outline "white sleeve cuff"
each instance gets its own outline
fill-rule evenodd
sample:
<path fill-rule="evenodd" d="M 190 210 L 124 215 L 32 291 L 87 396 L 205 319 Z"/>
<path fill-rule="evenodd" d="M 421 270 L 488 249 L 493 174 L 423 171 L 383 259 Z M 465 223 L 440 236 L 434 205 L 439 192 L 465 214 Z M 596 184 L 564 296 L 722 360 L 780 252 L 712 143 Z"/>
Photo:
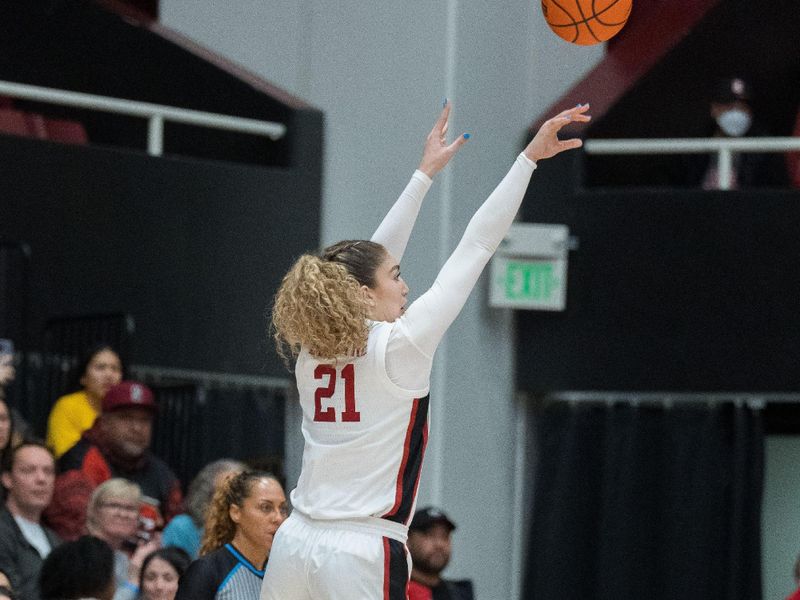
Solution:
<path fill-rule="evenodd" d="M 432 179 L 426 174 L 420 170 L 415 170 L 414 174 L 412 175 L 412 179 L 417 179 L 422 183 L 426 185 L 426 187 L 430 187 L 432 183 Z"/>
<path fill-rule="evenodd" d="M 534 161 L 528 158 L 524 153 L 519 154 L 519 158 L 521 159 L 523 163 L 528 165 L 531 171 L 531 172 L 537 168 L 537 163 Z"/>

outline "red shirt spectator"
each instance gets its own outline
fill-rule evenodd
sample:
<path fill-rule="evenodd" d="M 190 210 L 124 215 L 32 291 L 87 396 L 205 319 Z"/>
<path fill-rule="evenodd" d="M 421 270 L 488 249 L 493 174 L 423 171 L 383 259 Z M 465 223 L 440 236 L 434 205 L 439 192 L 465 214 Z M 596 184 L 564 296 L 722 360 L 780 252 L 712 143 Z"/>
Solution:
<path fill-rule="evenodd" d="M 101 483 L 113 477 L 127 479 L 139 485 L 146 500 L 157 508 L 156 518 L 160 526 L 182 511 L 182 495 L 179 481 L 164 461 L 149 452 L 152 432 L 152 422 L 157 409 L 151 390 L 140 383 L 123 381 L 110 389 L 102 401 L 102 412 L 92 428 L 85 432 L 79 442 L 58 460 L 60 474 L 56 480 L 54 497 L 44 516 L 52 528 L 65 539 L 72 540 L 85 533 L 86 510 L 92 491 Z"/>

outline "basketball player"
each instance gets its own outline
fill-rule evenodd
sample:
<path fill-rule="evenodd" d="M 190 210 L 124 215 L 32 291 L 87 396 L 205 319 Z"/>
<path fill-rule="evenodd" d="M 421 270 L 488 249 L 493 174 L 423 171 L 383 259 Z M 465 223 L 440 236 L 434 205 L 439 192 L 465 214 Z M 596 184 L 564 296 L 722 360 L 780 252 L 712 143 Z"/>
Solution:
<path fill-rule="evenodd" d="M 412 304 L 407 306 L 408 288 L 401 277 L 399 264 L 431 178 L 447 164 L 467 139 L 465 134 L 449 145 L 445 138 L 450 107 L 448 103 L 427 139 L 420 167 L 370 240 L 340 242 L 324 250 L 320 256 L 302 255 L 284 278 L 275 300 L 272 317 L 279 352 L 296 358 L 295 373 L 303 415 L 304 452 L 301 475 L 291 498 L 294 512 L 276 533 L 261 593 L 261 600 L 404 600 L 410 572 L 405 541 L 414 506 L 427 435 L 428 390 L 433 355 L 446 330 L 460 312 L 482 270 L 509 229 L 538 161 L 582 145 L 579 139 L 560 141 L 556 133 L 570 121 L 588 122 L 588 104 L 566 110 L 544 124 L 470 222 L 459 245 L 442 268 L 433 286 Z"/>

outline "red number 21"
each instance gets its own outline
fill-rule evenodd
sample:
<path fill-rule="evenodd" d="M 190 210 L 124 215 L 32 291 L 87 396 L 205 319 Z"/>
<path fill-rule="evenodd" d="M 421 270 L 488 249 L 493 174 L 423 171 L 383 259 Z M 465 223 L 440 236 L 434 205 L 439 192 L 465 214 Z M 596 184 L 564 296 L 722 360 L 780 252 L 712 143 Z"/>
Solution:
<path fill-rule="evenodd" d="M 315 395 L 315 405 L 314 422 L 335 422 L 337 417 L 334 406 L 329 406 L 323 410 L 322 405 L 322 400 L 331 398 L 335 392 L 337 377 L 337 370 L 332 365 L 318 365 L 314 372 L 315 379 L 320 380 L 327 376 L 328 380 L 327 385 L 316 388 Z M 341 415 L 341 422 L 360 422 L 360 412 L 356 411 L 355 400 L 354 364 L 345 365 L 341 372 L 341 377 L 344 381 L 345 391 L 345 408 Z"/>

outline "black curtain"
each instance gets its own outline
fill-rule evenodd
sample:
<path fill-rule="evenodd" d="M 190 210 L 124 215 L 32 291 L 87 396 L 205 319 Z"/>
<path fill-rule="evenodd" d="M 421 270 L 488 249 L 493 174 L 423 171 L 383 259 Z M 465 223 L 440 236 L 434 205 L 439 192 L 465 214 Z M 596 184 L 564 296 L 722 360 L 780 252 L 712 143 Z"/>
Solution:
<path fill-rule="evenodd" d="M 279 387 L 217 387 L 199 383 L 167 384 L 150 382 L 159 406 L 159 413 L 155 423 L 152 448 L 154 452 L 169 464 L 186 487 L 203 466 L 222 457 L 240 460 L 252 467 L 273 472 L 284 484 L 284 432 L 286 389 Z"/>
<path fill-rule="evenodd" d="M 535 600 L 659 600 L 761 600 L 760 530 L 764 437 L 761 411 L 729 402 L 658 405 L 578 403 L 555 402 L 542 408 L 537 414 L 537 464 L 524 598 Z"/>

